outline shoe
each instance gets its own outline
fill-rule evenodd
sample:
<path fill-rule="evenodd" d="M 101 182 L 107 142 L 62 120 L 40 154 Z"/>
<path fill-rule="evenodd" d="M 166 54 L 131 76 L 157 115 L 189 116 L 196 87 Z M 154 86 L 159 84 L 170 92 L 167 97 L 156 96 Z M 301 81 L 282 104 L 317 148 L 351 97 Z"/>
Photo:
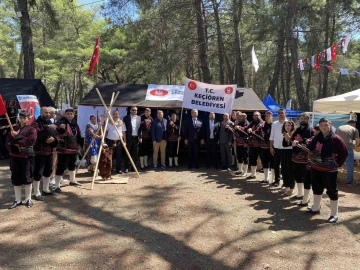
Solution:
<path fill-rule="evenodd" d="M 252 175 L 248 176 L 247 175 L 246 179 L 256 179 L 256 176 L 250 176 Z"/>
<path fill-rule="evenodd" d="M 30 199 L 26 201 L 25 205 L 29 208 L 33 206 L 33 204 L 31 200 Z"/>
<path fill-rule="evenodd" d="M 48 192 L 50 193 L 46 192 L 43 191 L 42 194 L 42 196 L 51 196 L 56 195 L 58 194 L 52 191 Z"/>
<path fill-rule="evenodd" d="M 328 219 L 329 223 L 337 223 L 338 219 L 338 217 L 336 216 L 330 216 Z"/>
<path fill-rule="evenodd" d="M 124 172 L 124 173 L 128 173 L 129 171 L 127 168 Z"/>
<path fill-rule="evenodd" d="M 163 163 L 161 166 L 162 169 L 166 169 L 166 167 Z"/>
<path fill-rule="evenodd" d="M 9 208 L 9 209 L 13 209 L 20 205 L 22 205 L 22 201 L 19 202 L 15 201 L 13 203 Z"/>
<path fill-rule="evenodd" d="M 227 171 L 231 172 L 232 171 L 231 168 L 227 168 Z"/>
<path fill-rule="evenodd" d="M 34 196 L 34 199 L 37 201 L 44 201 L 44 198 L 40 195 L 36 196 Z"/>
<path fill-rule="evenodd" d="M 73 186 L 82 186 L 82 184 L 76 181 L 74 182 L 70 182 L 70 184 L 68 185 Z"/>
<path fill-rule="evenodd" d="M 62 192 L 61 188 L 57 188 L 53 191 L 58 194 Z"/>
<path fill-rule="evenodd" d="M 155 170 L 159 169 L 158 168 L 157 165 L 154 165 L 153 168 Z"/>
<path fill-rule="evenodd" d="M 271 186 L 278 187 L 279 187 L 279 183 L 277 182 L 275 182 L 271 184 Z"/>
<path fill-rule="evenodd" d="M 285 192 L 283 192 L 281 196 L 286 197 L 291 196 L 293 194 L 293 190 L 289 190 Z"/>
<path fill-rule="evenodd" d="M 357 185 L 356 182 L 350 182 L 352 183 L 347 183 L 347 186 L 356 186 Z"/>
<path fill-rule="evenodd" d="M 320 210 L 314 211 L 310 208 L 312 207 L 308 208 L 308 209 L 305 213 L 309 214 L 314 215 L 320 214 Z"/>
<path fill-rule="evenodd" d="M 296 202 L 295 205 L 300 206 L 308 206 L 308 205 L 310 201 L 311 200 L 307 201 L 309 202 L 303 203 L 301 199 L 300 201 Z"/>
<path fill-rule="evenodd" d="M 238 175 L 242 175 L 245 174 L 241 171 L 237 171 L 233 174 Z"/>
<path fill-rule="evenodd" d="M 55 182 L 55 178 L 52 178 L 49 183 L 49 185 L 55 185 L 56 183 Z"/>
<path fill-rule="evenodd" d="M 267 180 L 262 180 L 264 181 L 260 181 L 260 183 L 267 184 L 269 184 L 269 181 Z"/>
<path fill-rule="evenodd" d="M 120 170 L 116 172 L 118 173 L 116 174 L 122 174 L 124 173 Z"/>
<path fill-rule="evenodd" d="M 248 175 L 249 174 L 245 172 L 240 176 L 243 177 L 247 177 Z"/>

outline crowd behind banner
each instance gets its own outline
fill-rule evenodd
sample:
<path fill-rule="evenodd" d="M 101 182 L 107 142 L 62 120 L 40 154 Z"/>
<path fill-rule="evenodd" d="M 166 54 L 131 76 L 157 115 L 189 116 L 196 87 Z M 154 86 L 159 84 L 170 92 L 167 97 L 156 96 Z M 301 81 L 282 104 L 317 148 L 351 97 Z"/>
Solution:
<path fill-rule="evenodd" d="M 44 196 L 52 196 L 62 192 L 62 176 L 68 170 L 70 185 L 82 185 L 76 179 L 76 164 L 79 153 L 89 150 L 87 158 L 88 170 L 93 172 L 98 161 L 98 173 L 105 180 L 117 175 L 134 171 L 128 157 L 123 153 L 126 146 L 138 170 L 166 170 L 170 168 L 180 170 L 179 165 L 186 163 L 188 170 L 198 169 L 204 163 L 206 170 L 213 169 L 225 170 L 237 177 L 245 179 L 258 179 L 258 161 L 261 161 L 263 176 L 261 182 L 280 190 L 281 196 L 295 198 L 295 206 L 304 207 L 310 205 L 311 188 L 313 192 L 313 202 L 306 212 L 310 214 L 319 214 L 322 194 L 325 188 L 330 200 L 331 212 L 328 222 L 335 223 L 338 219 L 338 192 L 337 179 L 338 169 L 346 162 L 348 170 L 354 169 L 348 164 L 353 163 L 353 139 L 359 144 L 359 134 L 355 127 L 356 121 L 351 121 L 338 129 L 335 134 L 331 128 L 331 120 L 324 118 L 320 119 L 319 124 L 313 127 L 309 124 L 309 114 L 300 114 L 298 127 L 293 121 L 286 119 L 286 109 L 278 110 L 278 120 L 273 121 L 273 114 L 269 110 L 263 116 L 257 111 L 252 114 L 252 120 L 245 112 L 233 111 L 231 115 L 225 113 L 219 118 L 212 111 L 200 119 L 198 111 L 193 108 L 180 129 L 179 114 L 171 111 L 164 115 L 164 111 L 146 108 L 143 114 L 139 114 L 138 107 L 130 107 L 129 114 L 121 118 L 118 110 L 112 110 L 113 125 L 109 122 L 105 131 L 105 122 L 95 115 L 89 115 L 89 121 L 85 129 L 85 139 L 81 139 L 81 131 L 75 120 L 75 111 L 69 108 L 55 116 L 54 108 L 42 107 L 40 116 L 30 126 L 27 122 L 29 115 L 26 111 L 21 111 L 15 131 L 8 133 L 6 146 L 10 152 L 10 166 L 12 174 L 11 178 L 15 193 L 15 201 L 9 208 L 14 208 L 22 204 L 21 186 L 25 184 L 25 204 L 30 208 L 33 204 L 31 198 L 31 190 L 33 185 L 35 200 L 42 201 Z M 177 147 L 180 140 L 187 148 L 187 160 L 179 160 Z M 204 162 L 199 154 L 201 147 L 205 150 L 206 157 Z M 348 172 L 348 185 L 354 185 L 352 175 Z M 105 142 L 99 154 L 100 144 L 104 135 Z M 40 190 L 40 182 L 42 178 L 43 183 L 42 194 Z M 54 180 L 54 189 L 50 188 Z M 121 143 L 120 137 L 126 144 Z"/>

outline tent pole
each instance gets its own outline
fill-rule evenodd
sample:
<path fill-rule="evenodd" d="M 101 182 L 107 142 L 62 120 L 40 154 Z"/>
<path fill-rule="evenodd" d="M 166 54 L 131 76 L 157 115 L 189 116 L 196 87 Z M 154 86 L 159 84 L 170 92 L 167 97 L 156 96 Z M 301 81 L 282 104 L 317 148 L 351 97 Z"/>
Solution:
<path fill-rule="evenodd" d="M 180 135 L 181 133 L 182 124 L 183 110 L 183 106 L 181 110 L 180 121 L 179 132 L 179 136 L 182 136 Z M 177 155 L 179 152 L 179 145 L 180 141 L 178 138 L 177 151 Z"/>

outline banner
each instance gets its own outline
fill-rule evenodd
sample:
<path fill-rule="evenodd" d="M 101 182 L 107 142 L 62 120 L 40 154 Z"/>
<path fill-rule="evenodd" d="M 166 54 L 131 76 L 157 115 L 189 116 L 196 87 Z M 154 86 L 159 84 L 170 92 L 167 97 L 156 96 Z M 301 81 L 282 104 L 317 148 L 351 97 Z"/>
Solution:
<path fill-rule="evenodd" d="M 145 100 L 161 101 L 164 100 L 177 100 L 182 101 L 184 96 L 184 86 L 182 85 L 161 85 L 149 84 L 148 87 Z"/>
<path fill-rule="evenodd" d="M 106 113 L 106 112 L 103 106 L 89 106 L 79 105 L 78 108 L 77 118 L 77 122 L 81 131 L 81 136 L 85 138 L 85 130 L 86 126 L 90 120 L 90 115 L 95 115 L 97 118 L 97 114 L 102 122 L 104 118 Z M 127 115 L 127 108 L 125 107 L 112 107 L 111 112 L 115 110 L 119 110 L 120 119 L 124 119 L 122 118 Z"/>
<path fill-rule="evenodd" d="M 30 116 L 29 122 L 28 123 L 30 124 L 40 116 L 40 105 L 38 100 L 36 96 L 32 95 L 17 95 L 17 97 L 21 110 L 25 110 L 29 112 Z"/>
<path fill-rule="evenodd" d="M 227 113 L 231 113 L 237 85 L 216 85 L 208 84 L 200 82 L 193 80 L 187 79 L 185 85 L 185 90 L 183 102 L 183 108 L 202 110 L 201 111 L 213 112 L 221 114 Z"/>

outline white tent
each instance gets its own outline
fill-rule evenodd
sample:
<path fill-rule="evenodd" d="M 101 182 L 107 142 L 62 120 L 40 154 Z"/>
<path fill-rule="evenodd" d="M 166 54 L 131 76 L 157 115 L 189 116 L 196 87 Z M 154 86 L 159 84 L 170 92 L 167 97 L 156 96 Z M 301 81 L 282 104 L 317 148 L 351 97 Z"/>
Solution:
<path fill-rule="evenodd" d="M 313 102 L 313 112 L 339 113 L 343 113 L 348 114 L 352 112 L 360 112 L 360 89 L 343 94 L 339 95 L 321 99 L 317 100 Z"/>

